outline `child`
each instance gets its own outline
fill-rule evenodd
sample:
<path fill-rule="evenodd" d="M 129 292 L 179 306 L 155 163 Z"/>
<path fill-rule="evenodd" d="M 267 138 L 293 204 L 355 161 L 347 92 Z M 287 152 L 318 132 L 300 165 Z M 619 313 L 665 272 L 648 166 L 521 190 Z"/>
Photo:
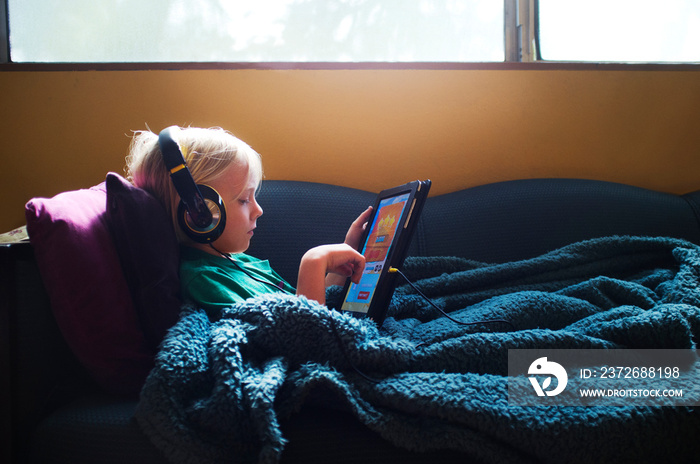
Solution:
<path fill-rule="evenodd" d="M 209 311 L 221 309 L 256 295 L 278 291 L 294 294 L 295 290 L 272 269 L 267 261 L 259 260 L 245 254 L 256 227 L 256 221 L 264 212 L 255 198 L 262 179 L 261 156 L 246 144 L 223 129 L 184 128 L 178 131 L 177 140 L 188 167 L 196 183 L 208 185 L 218 192 L 224 201 L 227 215 L 226 225 L 222 235 L 211 243 L 198 243 L 190 239 L 181 230 L 175 214 L 180 200 L 161 155 L 157 135 L 149 131 L 135 132 L 127 159 L 127 174 L 132 184 L 149 192 L 163 203 L 172 218 L 178 239 L 182 245 L 180 273 L 183 297 Z M 370 207 L 358 217 L 350 227 L 343 244 L 324 245 L 313 248 L 303 255 L 299 268 L 296 293 L 325 305 L 325 290 L 327 286 L 341 284 L 349 277 L 358 284 L 365 264 L 364 258 L 356 249 L 371 211 Z"/>

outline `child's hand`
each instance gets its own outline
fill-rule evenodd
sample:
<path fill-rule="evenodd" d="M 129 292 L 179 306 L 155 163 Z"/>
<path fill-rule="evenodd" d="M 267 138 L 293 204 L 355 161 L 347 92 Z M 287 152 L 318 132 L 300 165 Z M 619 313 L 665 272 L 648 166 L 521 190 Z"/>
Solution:
<path fill-rule="evenodd" d="M 358 284 L 364 270 L 365 260 L 361 254 L 347 244 L 336 244 L 334 245 L 324 245 L 313 248 L 305 253 L 300 263 L 297 287 L 297 294 L 317 301 L 325 305 L 326 274 L 332 274 L 339 275 L 349 279 Z"/>
<path fill-rule="evenodd" d="M 370 206 L 352 223 L 346 235 L 344 243 L 350 245 L 353 249 L 358 250 L 361 244 L 359 243 L 363 233 L 367 227 L 369 218 L 373 210 L 373 206 Z"/>

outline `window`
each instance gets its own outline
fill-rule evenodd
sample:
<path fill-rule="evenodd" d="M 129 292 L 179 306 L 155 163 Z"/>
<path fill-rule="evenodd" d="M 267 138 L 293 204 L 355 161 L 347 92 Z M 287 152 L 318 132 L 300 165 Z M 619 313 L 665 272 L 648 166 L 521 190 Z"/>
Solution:
<path fill-rule="evenodd" d="M 700 2 L 693 0 L 539 0 L 539 52 L 542 59 L 562 61 L 620 62 L 700 62 Z"/>
<path fill-rule="evenodd" d="M 504 60 L 504 1 L 498 0 L 253 0 L 246 1 L 206 0 L 8 0 L 10 60 L 14 62 L 381 62 L 491 62 Z"/>

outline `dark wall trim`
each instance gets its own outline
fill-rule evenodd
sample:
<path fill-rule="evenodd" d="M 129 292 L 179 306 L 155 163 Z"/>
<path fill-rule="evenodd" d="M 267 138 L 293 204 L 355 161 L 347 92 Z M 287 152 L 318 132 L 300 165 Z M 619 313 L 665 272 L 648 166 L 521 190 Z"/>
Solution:
<path fill-rule="evenodd" d="M 0 72 L 23 71 L 49 72 L 54 71 L 129 71 L 152 70 L 237 70 L 241 69 L 262 70 L 455 70 L 518 70 L 531 70 L 540 71 L 544 70 L 601 71 L 700 71 L 700 64 L 642 63 L 592 63 L 540 61 L 534 62 L 461 63 L 429 62 L 398 63 L 376 62 L 349 63 L 329 62 L 319 62 L 301 63 L 297 62 L 245 63 L 223 63 L 219 62 L 191 63 L 8 63 L 0 64 Z"/>

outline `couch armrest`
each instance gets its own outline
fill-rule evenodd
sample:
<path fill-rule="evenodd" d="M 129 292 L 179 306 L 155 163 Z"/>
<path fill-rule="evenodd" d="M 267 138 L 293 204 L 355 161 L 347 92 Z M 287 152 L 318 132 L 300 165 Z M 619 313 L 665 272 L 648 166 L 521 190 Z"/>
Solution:
<path fill-rule="evenodd" d="M 66 344 L 52 315 L 49 300 L 34 258 L 33 250 L 30 243 L 0 244 L 0 309 L 2 373 L 0 377 L 3 397 L 10 399 L 2 417 L 3 431 L 2 440 L 8 441 L 1 446 L 11 456 L 20 461 L 29 439 L 29 434 L 40 420 L 58 407 L 88 391 L 93 391 L 95 387 Z M 4 462 L 15 462 L 9 459 Z"/>

